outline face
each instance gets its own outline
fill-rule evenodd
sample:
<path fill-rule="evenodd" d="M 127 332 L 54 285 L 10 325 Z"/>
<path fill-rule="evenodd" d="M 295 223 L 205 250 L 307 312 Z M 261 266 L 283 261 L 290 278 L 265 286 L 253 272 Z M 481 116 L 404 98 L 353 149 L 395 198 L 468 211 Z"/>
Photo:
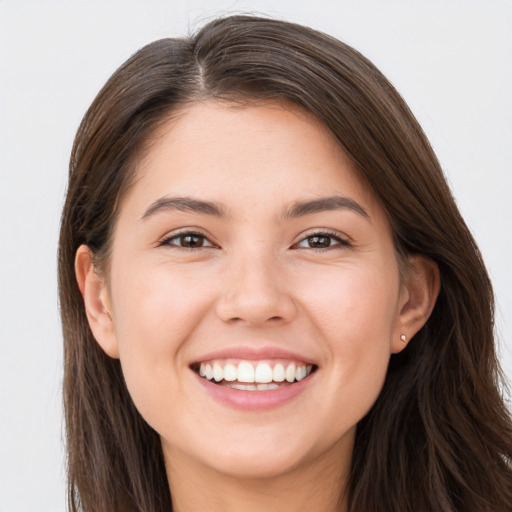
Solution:
<path fill-rule="evenodd" d="M 159 131 L 137 171 L 137 180 L 122 202 L 115 230 L 104 300 L 113 324 L 111 334 L 96 336 L 108 354 L 120 358 L 128 389 L 141 415 L 160 434 L 166 460 L 187 460 L 217 472 L 241 476 L 272 476 L 306 466 L 316 459 L 350 457 L 357 422 L 367 413 L 381 390 L 391 352 L 400 350 L 401 309 L 408 296 L 401 281 L 387 215 L 334 139 L 317 121 L 294 106 L 269 103 L 244 107 L 208 102 L 191 106 Z"/>

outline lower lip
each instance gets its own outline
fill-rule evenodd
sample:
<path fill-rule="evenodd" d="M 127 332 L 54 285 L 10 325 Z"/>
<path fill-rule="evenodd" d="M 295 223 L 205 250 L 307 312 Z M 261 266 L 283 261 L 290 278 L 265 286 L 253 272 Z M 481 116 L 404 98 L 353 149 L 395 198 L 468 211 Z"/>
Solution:
<path fill-rule="evenodd" d="M 309 376 L 300 381 L 287 386 L 272 390 L 260 391 L 254 391 L 240 390 L 225 386 L 220 385 L 213 383 L 206 379 L 201 377 L 194 372 L 195 376 L 206 391 L 214 400 L 227 407 L 248 411 L 258 411 L 276 408 L 285 404 L 293 399 L 303 392 L 310 384 L 315 373 L 310 374 Z"/>

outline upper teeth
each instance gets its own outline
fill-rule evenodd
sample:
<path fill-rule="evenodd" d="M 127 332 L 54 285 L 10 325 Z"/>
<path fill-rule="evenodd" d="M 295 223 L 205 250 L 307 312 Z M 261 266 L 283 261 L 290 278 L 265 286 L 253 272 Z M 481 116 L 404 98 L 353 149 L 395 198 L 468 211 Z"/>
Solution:
<path fill-rule="evenodd" d="M 244 383 L 259 383 L 282 382 L 286 381 L 291 383 L 295 381 L 300 381 L 312 372 L 312 365 L 291 362 L 287 363 L 277 363 L 272 367 L 268 362 L 258 362 L 242 361 L 237 364 L 233 363 L 225 363 L 218 361 L 213 361 L 206 363 L 201 363 L 199 369 L 199 375 L 209 380 L 214 380 L 217 382 L 224 380 L 230 382 L 236 381 Z"/>

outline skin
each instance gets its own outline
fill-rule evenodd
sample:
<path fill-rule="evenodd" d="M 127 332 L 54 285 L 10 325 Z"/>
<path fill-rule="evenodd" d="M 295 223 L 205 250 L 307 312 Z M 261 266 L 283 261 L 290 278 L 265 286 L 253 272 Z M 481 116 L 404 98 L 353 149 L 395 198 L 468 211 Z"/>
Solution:
<path fill-rule="evenodd" d="M 432 309 L 440 285 L 436 267 L 423 257 L 411 258 L 406 277 L 401 277 L 386 213 L 331 134 L 310 115 L 288 104 L 268 103 L 242 107 L 208 101 L 187 107 L 159 130 L 138 169 L 137 181 L 123 199 L 115 229 L 108 273 L 93 270 L 90 250 L 83 245 L 78 251 L 75 267 L 94 336 L 109 356 L 120 359 L 129 391 L 141 415 L 160 434 L 175 510 L 346 511 L 347 502 L 344 497 L 357 422 L 368 412 L 382 388 L 390 356 L 407 346 L 399 337 L 404 333 L 408 340 L 421 328 Z M 256 348 L 267 346 L 285 348 L 314 362 L 317 368 L 301 394 L 280 406 L 261 411 L 240 410 L 218 403 L 203 389 L 190 365 L 212 351 L 241 345 Z M 292 217 L 285 215 L 298 202 L 334 196 L 347 197 L 363 209 L 334 208 Z M 184 197 L 217 203 L 226 216 L 167 208 L 152 210 L 162 197 Z M 191 230 L 202 235 L 195 248 L 182 247 L 184 240 L 175 235 Z M 314 248 L 314 234 L 328 232 L 321 240 L 324 249 Z"/>

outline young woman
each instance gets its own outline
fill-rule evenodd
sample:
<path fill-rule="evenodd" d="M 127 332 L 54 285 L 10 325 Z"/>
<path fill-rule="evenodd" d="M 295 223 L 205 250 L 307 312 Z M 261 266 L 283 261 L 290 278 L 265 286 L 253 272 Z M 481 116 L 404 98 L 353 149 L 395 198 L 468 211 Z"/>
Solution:
<path fill-rule="evenodd" d="M 457 209 L 429 143 L 403 100 L 378 70 L 355 50 L 328 36 L 291 23 L 237 15 L 211 22 L 191 38 L 158 40 L 139 51 L 114 74 L 96 98 L 79 128 L 71 159 L 69 188 L 63 215 L 59 256 L 61 305 L 65 343 L 65 398 L 69 469 L 69 508 L 74 511 L 337 511 L 342 512 L 421 511 L 472 512 L 512 510 L 512 427 L 499 390 L 500 376 L 494 350 L 492 289 L 479 252 Z"/>

